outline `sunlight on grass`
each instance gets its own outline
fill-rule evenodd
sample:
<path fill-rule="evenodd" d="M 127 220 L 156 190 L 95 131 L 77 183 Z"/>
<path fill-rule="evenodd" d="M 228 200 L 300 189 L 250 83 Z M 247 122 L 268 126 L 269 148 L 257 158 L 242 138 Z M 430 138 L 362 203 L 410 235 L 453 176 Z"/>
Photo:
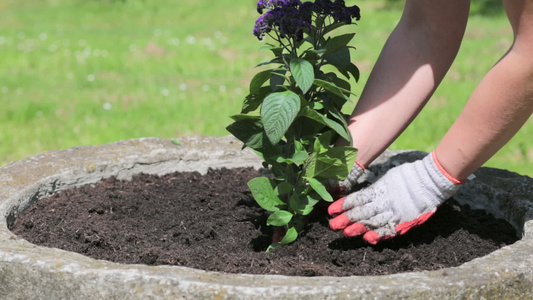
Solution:
<path fill-rule="evenodd" d="M 0 165 L 47 150 L 65 148 L 77 145 L 108 143 L 122 139 L 150 136 L 167 138 L 199 134 L 217 136 L 226 135 L 225 127 L 230 123 L 229 115 L 237 113 L 256 65 L 270 56 L 259 48 L 263 45 L 250 33 L 256 18 L 255 0 L 236 2 L 228 0 L 209 1 L 203 0 L 130 0 L 126 1 L 98 0 L 2 0 L 0 6 L 0 119 Z M 430 152 L 454 120 L 477 83 L 510 44 L 511 38 L 506 18 L 500 16 L 492 18 L 475 17 L 471 20 L 464 45 L 452 69 L 430 103 L 407 131 L 393 144 L 392 149 L 414 148 Z M 386 38 L 402 13 L 397 9 L 382 9 L 381 1 L 349 1 L 361 5 L 363 18 L 355 28 L 357 34 L 353 44 L 357 49 L 352 56 L 362 73 L 361 82 L 354 86 L 354 93 L 359 94 Z M 533 125 L 531 121 L 488 165 L 512 170 L 533 176 Z"/>

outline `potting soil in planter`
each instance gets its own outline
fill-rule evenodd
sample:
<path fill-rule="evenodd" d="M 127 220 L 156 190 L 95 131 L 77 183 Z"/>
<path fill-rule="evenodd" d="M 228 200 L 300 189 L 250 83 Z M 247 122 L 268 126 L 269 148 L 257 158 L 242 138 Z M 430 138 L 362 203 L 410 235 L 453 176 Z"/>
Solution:
<path fill-rule="evenodd" d="M 246 184 L 248 180 L 259 174 L 255 169 L 234 169 L 210 170 L 205 176 L 195 172 L 169 174 L 161 177 L 142 174 L 134 176 L 131 181 L 120 181 L 114 178 L 106 179 L 94 185 L 67 190 L 53 196 L 41 199 L 18 217 L 9 229 L 34 244 L 77 252 L 93 258 L 116 262 L 153 265 L 177 265 L 212 271 L 235 273 L 317 276 L 380 275 L 412 271 L 432 270 L 456 266 L 494 251 L 517 240 L 516 232 L 511 225 L 484 212 L 459 205 L 453 200 L 447 201 L 428 222 L 402 236 L 371 246 L 359 238 L 344 238 L 341 232 L 334 232 L 328 228 L 328 217 L 323 208 L 313 215 L 305 231 L 295 243 L 277 249 L 271 253 L 263 252 L 271 242 L 272 228 L 265 226 L 267 215 L 254 201 Z"/>

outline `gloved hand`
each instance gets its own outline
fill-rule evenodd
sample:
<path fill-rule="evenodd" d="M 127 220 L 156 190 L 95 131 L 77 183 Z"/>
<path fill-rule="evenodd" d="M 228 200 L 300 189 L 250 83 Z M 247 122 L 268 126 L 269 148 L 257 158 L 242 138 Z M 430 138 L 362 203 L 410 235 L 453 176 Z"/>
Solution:
<path fill-rule="evenodd" d="M 365 167 L 360 162 L 356 160 L 353 166 L 351 171 L 348 175 L 345 180 L 341 181 L 331 180 L 326 184 L 328 192 L 335 197 L 342 197 L 348 194 L 351 190 L 357 183 L 358 178 L 364 173 Z"/>
<path fill-rule="evenodd" d="M 460 181 L 454 178 L 441 166 L 433 152 L 422 159 L 411 163 L 407 163 L 391 169 L 381 178 L 373 184 L 366 188 L 334 202 L 329 207 L 327 212 L 331 215 L 338 215 L 330 221 L 330 227 L 334 230 L 343 229 L 344 235 L 350 237 L 363 234 L 364 239 L 371 244 L 375 244 L 381 240 L 403 234 L 412 228 L 425 222 L 436 210 L 438 206 L 453 195 L 464 181 Z"/>

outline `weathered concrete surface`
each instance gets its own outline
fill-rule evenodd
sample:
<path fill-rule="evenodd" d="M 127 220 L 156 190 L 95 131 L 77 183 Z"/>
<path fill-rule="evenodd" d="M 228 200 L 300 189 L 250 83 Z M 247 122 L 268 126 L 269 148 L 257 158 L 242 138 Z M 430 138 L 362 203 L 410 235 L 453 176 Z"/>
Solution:
<path fill-rule="evenodd" d="M 458 200 L 476 207 L 482 207 L 509 221 L 518 228 L 523 236 L 521 241 L 458 267 L 428 272 L 416 272 L 386 276 L 352 277 L 317 277 L 313 278 L 260 275 L 237 275 L 208 272 L 181 267 L 133 265 L 125 265 L 92 259 L 72 252 L 36 246 L 16 236 L 7 229 L 7 223 L 12 221 L 16 215 L 41 197 L 70 187 L 98 181 L 102 178 L 115 175 L 126 179 L 139 172 L 161 174 L 177 171 L 197 170 L 204 172 L 210 167 L 261 166 L 258 160 L 250 151 L 240 151 L 240 144 L 229 137 L 217 138 L 181 138 L 181 146 L 174 145 L 169 140 L 149 139 L 128 140 L 101 146 L 79 147 L 64 150 L 47 152 L 0 168 L 0 281 L 0 299 L 278 299 L 466 299 L 533 299 L 533 197 L 533 179 L 501 170 L 483 168 L 476 173 L 477 178 L 465 184 L 457 194 Z M 369 173 L 368 179 L 373 180 L 391 166 L 420 157 L 422 152 L 386 152 L 370 169 L 375 173 Z"/>

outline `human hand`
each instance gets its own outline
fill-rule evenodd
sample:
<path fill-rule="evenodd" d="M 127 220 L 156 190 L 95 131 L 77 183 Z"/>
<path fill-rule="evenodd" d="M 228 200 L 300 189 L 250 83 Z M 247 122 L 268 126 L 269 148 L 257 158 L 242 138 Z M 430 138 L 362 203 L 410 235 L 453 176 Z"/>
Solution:
<path fill-rule="evenodd" d="M 437 207 L 454 194 L 459 188 L 462 181 L 457 181 L 441 167 L 433 152 L 424 158 L 411 163 L 407 163 L 391 169 L 381 178 L 369 187 L 349 195 L 336 201 L 329 206 L 328 214 L 337 216 L 330 221 L 330 227 L 334 230 L 342 229 L 345 236 L 349 237 L 361 235 L 368 243 L 375 244 L 381 240 L 404 234 L 412 228 L 423 223 L 436 211 Z"/>

